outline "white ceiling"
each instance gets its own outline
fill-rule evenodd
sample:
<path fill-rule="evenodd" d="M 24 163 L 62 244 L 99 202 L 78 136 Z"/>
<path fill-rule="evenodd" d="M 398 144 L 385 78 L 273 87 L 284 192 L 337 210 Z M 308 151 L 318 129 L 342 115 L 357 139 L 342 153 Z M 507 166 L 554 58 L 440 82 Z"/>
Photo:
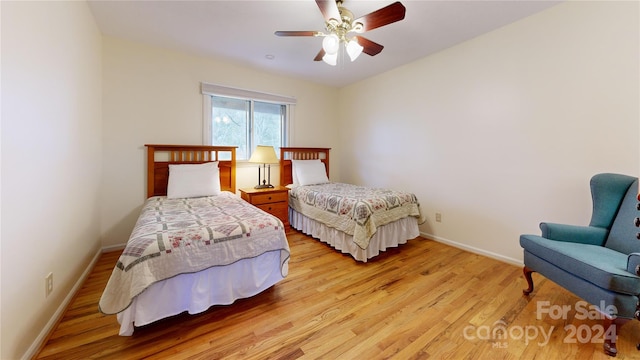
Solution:
<path fill-rule="evenodd" d="M 278 37 L 273 34 L 277 30 L 303 30 L 324 31 L 324 20 L 314 0 L 277 1 L 269 0 L 245 1 L 169 1 L 159 0 L 153 1 L 89 0 L 89 6 L 103 34 L 211 57 L 222 58 L 266 71 L 338 87 L 344 86 L 421 58 L 503 26 L 557 4 L 560 1 L 512 1 L 400 0 L 406 6 L 406 16 L 404 20 L 364 33 L 365 37 L 384 46 L 383 52 L 373 57 L 363 54 L 353 63 L 343 57 L 335 67 L 312 60 L 321 48 L 322 37 Z M 356 18 L 388 5 L 395 1 L 344 0 L 344 6 L 353 12 Z"/>

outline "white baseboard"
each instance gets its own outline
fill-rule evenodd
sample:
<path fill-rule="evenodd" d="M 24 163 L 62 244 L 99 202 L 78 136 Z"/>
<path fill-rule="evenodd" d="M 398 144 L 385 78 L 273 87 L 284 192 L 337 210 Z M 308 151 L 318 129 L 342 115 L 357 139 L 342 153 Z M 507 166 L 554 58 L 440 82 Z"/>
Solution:
<path fill-rule="evenodd" d="M 127 243 L 122 243 L 124 244 L 120 244 L 108 246 L 102 248 L 102 253 L 104 253 L 118 250 L 122 250 L 125 248 L 126 244 Z"/>
<path fill-rule="evenodd" d="M 481 255 L 514 265 L 522 267 L 524 264 L 522 260 L 508 257 L 482 249 L 471 246 L 457 242 L 453 241 L 427 233 L 421 232 L 421 236 L 442 243 L 470 252 Z"/>
<path fill-rule="evenodd" d="M 77 292 L 78 292 L 93 269 L 103 251 L 102 249 L 99 249 L 94 256 L 90 263 L 76 282 L 71 290 L 67 295 L 54 314 L 45 326 L 32 344 L 22 358 L 23 360 L 27 360 L 33 358 L 56 325 L 59 319 L 63 316 L 65 311 Z"/>

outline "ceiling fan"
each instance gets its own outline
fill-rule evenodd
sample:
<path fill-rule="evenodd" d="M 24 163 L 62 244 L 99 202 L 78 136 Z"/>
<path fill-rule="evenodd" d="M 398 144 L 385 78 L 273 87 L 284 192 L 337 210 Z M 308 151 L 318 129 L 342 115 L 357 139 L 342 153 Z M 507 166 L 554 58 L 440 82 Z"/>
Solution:
<path fill-rule="evenodd" d="M 396 2 L 361 17 L 355 19 L 351 11 L 344 7 L 341 0 L 315 0 L 325 20 L 325 28 L 328 33 L 317 31 L 275 31 L 276 36 L 304 36 L 323 37 L 323 47 L 313 60 L 316 61 L 322 60 L 331 65 L 336 66 L 340 44 L 344 44 L 347 53 L 352 62 L 363 52 L 373 57 L 382 51 L 383 46 L 359 35 L 352 35 L 352 33 L 360 34 L 404 19 L 406 9 L 400 2 Z"/>

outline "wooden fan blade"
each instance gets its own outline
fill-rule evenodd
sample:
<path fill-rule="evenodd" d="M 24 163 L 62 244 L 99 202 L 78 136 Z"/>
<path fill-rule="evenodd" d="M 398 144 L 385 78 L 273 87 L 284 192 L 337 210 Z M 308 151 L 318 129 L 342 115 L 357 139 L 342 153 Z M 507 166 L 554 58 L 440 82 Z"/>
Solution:
<path fill-rule="evenodd" d="M 323 16 L 327 22 L 331 19 L 335 19 L 339 25 L 342 22 L 339 10 L 335 0 L 316 0 L 316 3 L 320 10 Z"/>
<path fill-rule="evenodd" d="M 367 31 L 399 21 L 404 19 L 405 15 L 406 9 L 400 2 L 396 2 L 385 7 L 363 16 L 353 21 L 354 24 L 358 23 L 362 23 L 362 28 L 359 32 Z"/>
<path fill-rule="evenodd" d="M 325 50 L 323 49 L 321 49 L 314 59 L 314 61 L 321 61 L 323 58 L 325 54 Z"/>
<path fill-rule="evenodd" d="M 280 36 L 318 36 L 316 35 L 320 33 L 316 31 L 277 31 L 276 30 L 275 35 Z"/>
<path fill-rule="evenodd" d="M 360 45 L 364 47 L 363 52 L 371 56 L 374 56 L 378 54 L 383 50 L 384 46 L 374 42 L 361 36 L 357 36 L 355 37 Z"/>

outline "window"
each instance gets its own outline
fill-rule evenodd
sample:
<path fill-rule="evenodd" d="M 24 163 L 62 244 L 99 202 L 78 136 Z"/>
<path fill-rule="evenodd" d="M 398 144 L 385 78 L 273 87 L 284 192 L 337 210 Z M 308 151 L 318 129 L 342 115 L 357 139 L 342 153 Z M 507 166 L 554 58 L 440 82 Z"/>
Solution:
<path fill-rule="evenodd" d="M 295 104 L 295 99 L 279 96 L 229 88 L 203 83 L 202 90 L 205 100 L 204 140 L 204 144 L 238 146 L 237 155 L 237 160 L 248 160 L 257 145 L 267 145 L 274 146 L 278 155 L 280 146 L 286 146 L 288 142 L 288 132 L 291 115 L 291 105 Z"/>
<path fill-rule="evenodd" d="M 233 145 L 238 146 L 237 155 L 239 159 L 248 159 L 256 145 L 271 145 L 279 152 L 279 148 L 285 145 L 286 113 L 286 105 L 216 96 L 211 96 L 212 121 L 211 126 L 211 145 Z"/>

